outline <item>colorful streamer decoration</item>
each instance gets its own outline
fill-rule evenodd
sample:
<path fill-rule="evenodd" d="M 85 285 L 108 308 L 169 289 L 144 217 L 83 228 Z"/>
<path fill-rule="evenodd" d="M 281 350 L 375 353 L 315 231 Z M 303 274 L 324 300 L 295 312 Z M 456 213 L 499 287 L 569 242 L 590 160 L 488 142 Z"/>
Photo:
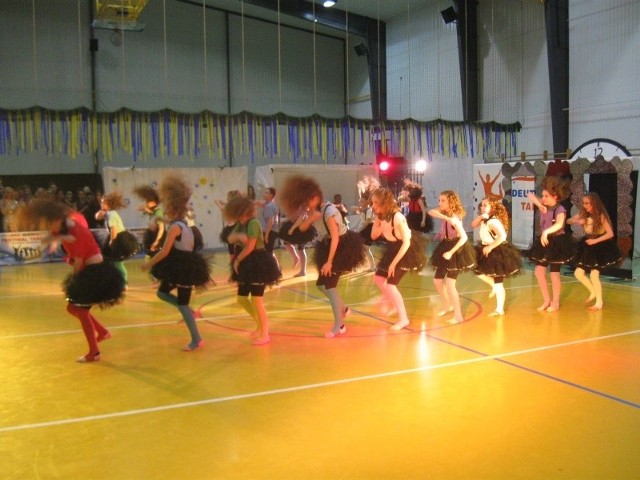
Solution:
<path fill-rule="evenodd" d="M 86 109 L 60 111 L 33 108 L 24 110 L 0 110 L 0 156 L 32 154 L 65 155 L 73 158 L 85 154 L 95 154 L 107 161 L 111 161 L 116 153 L 129 155 L 134 162 L 156 158 L 165 158 L 169 155 L 191 159 L 203 156 L 221 162 L 230 162 L 232 158 L 248 155 L 252 162 L 257 158 L 278 158 L 284 155 L 294 164 L 317 156 L 327 163 L 347 157 L 371 158 L 378 154 L 430 158 L 435 154 L 456 158 L 480 156 L 484 157 L 512 156 L 517 154 L 517 135 L 521 128 L 521 124 L 499 124 L 495 122 L 455 122 L 440 120 L 423 122 L 411 119 L 381 122 L 351 118 L 293 117 L 282 114 L 267 116 L 244 112 L 234 115 L 222 115 L 207 111 L 192 114 L 165 110 L 158 112 L 135 112 L 125 109 L 115 112 L 92 112 Z"/>

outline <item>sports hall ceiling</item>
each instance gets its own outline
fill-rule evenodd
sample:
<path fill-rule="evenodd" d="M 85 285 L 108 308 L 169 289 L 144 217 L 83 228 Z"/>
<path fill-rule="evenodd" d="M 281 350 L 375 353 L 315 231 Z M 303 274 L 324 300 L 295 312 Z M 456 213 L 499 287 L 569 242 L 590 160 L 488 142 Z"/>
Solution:
<path fill-rule="evenodd" d="M 304 29 L 311 29 L 311 21 L 300 18 L 306 13 L 313 11 L 312 1 L 307 0 L 174 0 L 183 3 L 202 8 L 204 2 L 207 8 L 240 14 L 241 12 L 246 16 L 278 23 L 278 3 L 280 6 L 280 24 Z M 316 24 L 316 30 L 321 33 L 332 35 L 338 34 L 340 30 L 344 30 L 343 26 L 336 25 L 332 28 L 326 24 L 330 22 L 323 23 L 323 16 L 344 15 L 340 12 L 346 12 L 355 19 L 355 17 L 366 17 L 376 20 L 387 21 L 398 16 L 406 16 L 408 12 L 433 3 L 437 0 L 336 0 L 336 5 L 330 8 L 322 7 L 323 0 L 315 0 L 315 12 L 319 20 Z M 297 12 L 296 16 L 284 12 Z"/>

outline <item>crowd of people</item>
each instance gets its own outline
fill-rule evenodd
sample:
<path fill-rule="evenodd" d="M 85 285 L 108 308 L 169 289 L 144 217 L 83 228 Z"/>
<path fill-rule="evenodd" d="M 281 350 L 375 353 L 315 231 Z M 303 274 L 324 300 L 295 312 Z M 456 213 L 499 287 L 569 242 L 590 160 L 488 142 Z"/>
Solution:
<path fill-rule="evenodd" d="M 101 208 L 102 192 L 98 190 L 94 191 L 87 185 L 75 191 L 59 189 L 55 182 L 51 182 L 45 187 L 38 187 L 34 189 L 29 185 L 25 184 L 18 186 L 4 185 L 3 179 L 0 178 L 0 233 L 20 231 L 13 217 L 19 207 L 30 203 L 33 199 L 44 198 L 52 198 L 74 210 L 80 212 L 86 220 L 90 228 L 97 228 L 104 225 L 101 220 L 96 219 L 96 214 Z"/>
<path fill-rule="evenodd" d="M 408 272 L 419 272 L 429 264 L 434 270 L 433 283 L 442 303 L 437 316 L 452 325 L 465 321 L 456 284 L 459 275 L 469 271 L 490 286 L 490 298 L 495 297 L 495 307 L 488 316 L 505 316 L 506 292 L 503 281 L 522 272 L 522 253 L 507 241 L 510 218 L 500 199 L 483 197 L 471 226 L 478 230 L 480 241 L 474 246 L 462 224 L 466 213 L 458 193 L 447 189 L 440 193 L 437 208 L 428 209 L 421 186 L 407 180 L 399 196 L 379 184 L 376 178 L 367 177 L 358 182 L 359 204 L 350 208 L 343 205 L 340 194 L 328 201 L 317 179 L 302 175 L 288 176 L 278 190 L 266 188 L 261 199 L 238 190 L 229 191 L 226 199 L 216 201 L 226 221 L 221 237 L 228 246 L 231 281 L 237 283 L 237 302 L 257 324 L 249 339 L 252 346 L 270 344 L 269 320 L 264 301 L 265 288 L 278 282 L 283 275 L 274 251 L 276 239 L 283 242 L 301 276 L 307 275 L 307 246 L 313 242 L 313 258 L 318 274 L 315 284 L 327 300 L 334 321 L 324 337 L 333 338 L 347 333 L 346 318 L 352 313 L 337 289 L 342 277 L 362 267 L 368 267 L 381 294 L 381 309 L 385 315 L 398 315 L 390 330 L 401 330 L 411 325 L 398 284 Z M 122 196 L 114 191 L 104 197 L 95 218 L 105 221 L 109 233 L 106 245 L 99 245 L 89 230 L 89 221 L 79 207 L 47 194 L 16 209 L 19 220 L 30 222 L 45 221 L 51 248 L 61 243 L 74 270 L 65 282 L 69 313 L 80 319 L 90 351 L 77 360 L 84 363 L 101 359 L 98 344 L 112 334 L 89 313 L 93 304 L 112 305 L 120 301 L 129 281 L 123 262 L 137 250 L 115 210 L 122 206 Z M 608 214 L 596 193 L 585 194 L 579 213 L 570 219 L 560 202 L 569 195 L 568 182 L 554 175 L 543 179 L 541 197 L 530 194 L 529 199 L 540 212 L 538 234 L 526 256 L 532 264 L 543 300 L 538 312 L 554 312 L 560 308 L 561 265 L 574 265 L 576 277 L 590 292 L 585 302 L 591 311 L 604 308 L 599 272 L 621 260 Z M 149 271 L 158 283 L 157 298 L 178 309 L 190 333 L 190 341 L 182 350 L 191 352 L 204 346 L 196 323 L 200 314 L 189 306 L 192 289 L 212 284 L 208 262 L 198 247 L 198 229 L 189 224 L 188 204 L 192 191 L 187 181 L 178 175 L 167 175 L 156 190 L 144 185 L 135 190 L 142 202 L 140 210 L 150 217 L 143 247 L 146 254 L 141 270 Z M 433 236 L 437 242 L 428 260 L 427 244 L 435 219 L 440 220 L 440 230 Z M 579 242 L 563 228 L 568 223 L 582 226 L 585 235 Z M 347 212 L 363 216 L 359 232 L 348 229 Z M 379 245 L 377 261 L 369 249 L 374 241 Z M 550 269 L 551 291 L 549 293 L 546 270 Z"/>

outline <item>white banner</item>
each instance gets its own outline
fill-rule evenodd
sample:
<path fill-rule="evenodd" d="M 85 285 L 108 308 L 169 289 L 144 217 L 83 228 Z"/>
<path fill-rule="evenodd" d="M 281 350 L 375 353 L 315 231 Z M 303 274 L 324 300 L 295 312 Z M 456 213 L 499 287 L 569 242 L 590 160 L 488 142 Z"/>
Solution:
<path fill-rule="evenodd" d="M 126 228 L 147 228 L 147 219 L 137 208 L 143 203 L 133 192 L 135 187 L 141 185 L 150 185 L 156 189 L 166 174 L 178 172 L 186 177 L 191 184 L 193 192 L 190 202 L 191 207 L 195 213 L 195 223 L 204 235 L 204 249 L 217 248 L 222 246 L 219 236 L 223 225 L 222 214 L 219 208 L 215 205 L 214 199 L 226 200 L 228 190 L 237 190 L 246 193 L 248 180 L 248 169 L 246 166 L 229 168 L 185 168 L 179 169 L 157 168 L 117 168 L 107 167 L 102 171 L 106 194 L 116 189 L 123 193 L 127 207 L 119 211 Z"/>
<path fill-rule="evenodd" d="M 473 211 L 468 211 L 467 215 L 469 222 L 478 215 L 478 207 L 483 198 L 488 198 L 500 200 L 504 197 L 502 182 L 504 177 L 501 172 L 502 164 L 481 164 L 479 165 L 474 165 L 474 185 L 473 190 L 474 200 Z M 473 233 L 474 241 L 479 243 L 479 229 L 475 229 Z"/>
<path fill-rule="evenodd" d="M 533 238 L 534 216 L 534 205 L 526 198 L 529 192 L 535 193 L 535 177 L 531 176 L 513 176 L 512 181 L 512 244 L 521 249 L 526 249 L 530 248 Z"/>

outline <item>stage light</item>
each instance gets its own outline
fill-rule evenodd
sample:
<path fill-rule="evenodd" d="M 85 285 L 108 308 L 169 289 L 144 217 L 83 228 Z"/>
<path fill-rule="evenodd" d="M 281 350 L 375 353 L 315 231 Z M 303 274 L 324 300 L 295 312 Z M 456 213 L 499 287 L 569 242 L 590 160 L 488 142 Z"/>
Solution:
<path fill-rule="evenodd" d="M 418 160 L 417 160 L 414 167 L 416 172 L 423 173 L 426 171 L 427 167 L 427 163 L 424 159 L 420 159 Z"/>
<path fill-rule="evenodd" d="M 332 7 L 336 4 L 336 1 L 334 0 L 326 0 L 323 2 L 323 6 L 327 8 Z"/>
<path fill-rule="evenodd" d="M 379 165 L 380 173 L 382 173 L 383 174 L 388 172 L 391 168 L 391 163 L 390 161 L 385 159 L 386 160 L 381 160 L 378 165 Z"/>

